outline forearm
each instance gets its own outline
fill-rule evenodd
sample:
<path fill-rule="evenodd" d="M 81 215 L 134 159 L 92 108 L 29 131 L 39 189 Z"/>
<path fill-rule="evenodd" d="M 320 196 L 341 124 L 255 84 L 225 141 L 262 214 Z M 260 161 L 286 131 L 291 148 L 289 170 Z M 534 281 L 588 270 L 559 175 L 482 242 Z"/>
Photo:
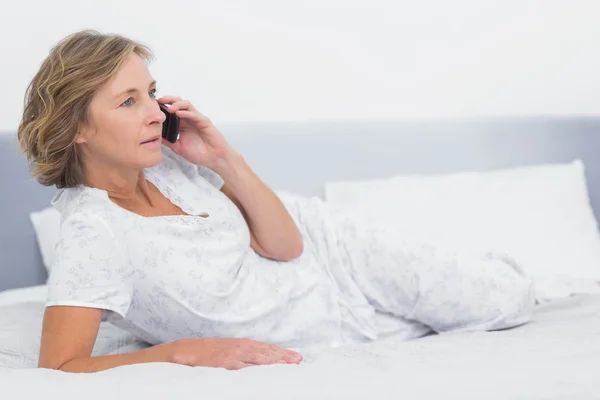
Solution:
<path fill-rule="evenodd" d="M 275 194 L 250 168 L 240 154 L 236 153 L 225 160 L 221 160 L 214 170 L 224 179 L 226 187 L 224 191 L 238 206 L 247 220 L 253 238 L 268 257 L 279 260 L 289 260 L 300 256 L 303 250 L 303 244 L 302 237 L 297 226 L 285 207 Z"/>
<path fill-rule="evenodd" d="M 128 365 L 155 362 L 173 362 L 173 356 L 172 343 L 166 343 L 131 353 L 94 357 L 79 358 L 71 360 L 62 365 L 59 370 L 67 372 L 82 373 L 89 373 L 101 371 L 121 366 Z"/>

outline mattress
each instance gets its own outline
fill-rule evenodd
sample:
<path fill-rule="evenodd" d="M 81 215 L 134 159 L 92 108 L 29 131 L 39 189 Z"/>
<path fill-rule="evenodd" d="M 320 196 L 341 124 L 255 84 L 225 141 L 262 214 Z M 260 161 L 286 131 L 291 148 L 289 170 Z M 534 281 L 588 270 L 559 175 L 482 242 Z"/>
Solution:
<path fill-rule="evenodd" d="M 157 363 L 126 366 L 93 374 L 74 374 L 34 368 L 0 368 L 0 398 L 5 399 L 79 399 L 84 396 L 94 399 L 202 398 L 209 399 L 401 399 L 600 399 L 600 295 L 581 295 L 538 306 L 532 322 L 524 326 L 497 332 L 463 333 L 436 335 L 406 342 L 390 341 L 331 349 L 314 349 L 303 352 L 305 359 L 300 365 L 281 365 L 253 367 L 237 371 L 199 367 L 194 368 L 165 363 Z"/>

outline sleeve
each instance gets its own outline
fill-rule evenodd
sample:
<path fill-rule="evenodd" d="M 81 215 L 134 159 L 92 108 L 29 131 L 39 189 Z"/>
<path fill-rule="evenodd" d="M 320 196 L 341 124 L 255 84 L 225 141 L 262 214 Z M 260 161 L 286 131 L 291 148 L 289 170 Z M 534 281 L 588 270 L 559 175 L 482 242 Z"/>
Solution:
<path fill-rule="evenodd" d="M 193 181 L 199 178 L 201 178 L 207 181 L 218 189 L 221 190 L 224 184 L 224 181 L 217 173 L 205 166 L 193 164 L 167 147 L 163 145 L 163 154 L 175 162 L 186 176 Z"/>
<path fill-rule="evenodd" d="M 197 166 L 199 176 L 200 175 L 201 176 L 218 189 L 221 190 L 224 184 L 224 180 L 221 178 L 222 177 L 210 169 L 204 166 Z"/>
<path fill-rule="evenodd" d="M 78 212 L 66 217 L 61 227 L 56 247 L 56 257 L 48 281 L 48 291 L 47 306 L 60 305 L 98 308 L 116 313 L 124 318 L 130 306 L 133 292 L 130 264 L 109 226 L 97 215 L 82 212 Z"/>

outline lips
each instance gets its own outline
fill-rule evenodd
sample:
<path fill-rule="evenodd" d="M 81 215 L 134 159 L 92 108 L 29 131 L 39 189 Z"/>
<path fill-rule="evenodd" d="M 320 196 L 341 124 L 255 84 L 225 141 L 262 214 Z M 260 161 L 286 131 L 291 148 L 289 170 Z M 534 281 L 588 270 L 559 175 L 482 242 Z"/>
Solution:
<path fill-rule="evenodd" d="M 158 135 L 141 142 L 141 144 L 145 144 L 154 142 L 160 140 L 160 135 Z"/>

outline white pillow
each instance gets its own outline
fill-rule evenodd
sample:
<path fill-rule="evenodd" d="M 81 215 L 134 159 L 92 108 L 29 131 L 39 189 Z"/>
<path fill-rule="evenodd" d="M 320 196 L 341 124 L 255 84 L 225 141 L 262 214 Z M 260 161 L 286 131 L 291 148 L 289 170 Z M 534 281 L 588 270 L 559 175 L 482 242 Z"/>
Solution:
<path fill-rule="evenodd" d="M 43 317 L 45 306 L 44 302 L 20 302 L 0 307 L 0 358 L 0 367 L 9 368 L 36 368 L 38 360 L 41 337 Z M 101 322 L 97 338 L 91 355 L 96 356 L 115 354 L 121 354 L 141 350 L 148 347 L 146 343 L 137 339 L 129 333 L 106 322 Z"/>
<path fill-rule="evenodd" d="M 55 247 L 58 239 L 60 228 L 60 220 L 61 214 L 54 207 L 48 207 L 42 210 L 33 212 L 29 215 L 31 223 L 32 223 L 44 265 L 49 274 L 55 256 Z"/>
<path fill-rule="evenodd" d="M 540 165 L 480 172 L 475 171 L 432 175 L 410 174 L 364 181 L 348 181 L 330 182 L 325 185 L 325 195 L 328 202 L 346 207 L 361 213 L 373 222 L 401 235 L 409 235 L 461 249 L 474 250 L 490 249 L 505 252 L 516 258 L 536 278 L 539 301 L 585 292 L 598 292 L 600 288 L 593 280 L 600 280 L 600 236 L 589 200 L 583 162 L 576 160 L 569 163 Z"/>
<path fill-rule="evenodd" d="M 45 302 L 47 297 L 48 289 L 47 285 L 38 285 L 22 288 L 11 289 L 0 291 L 0 307 L 7 305 L 25 302 Z"/>

